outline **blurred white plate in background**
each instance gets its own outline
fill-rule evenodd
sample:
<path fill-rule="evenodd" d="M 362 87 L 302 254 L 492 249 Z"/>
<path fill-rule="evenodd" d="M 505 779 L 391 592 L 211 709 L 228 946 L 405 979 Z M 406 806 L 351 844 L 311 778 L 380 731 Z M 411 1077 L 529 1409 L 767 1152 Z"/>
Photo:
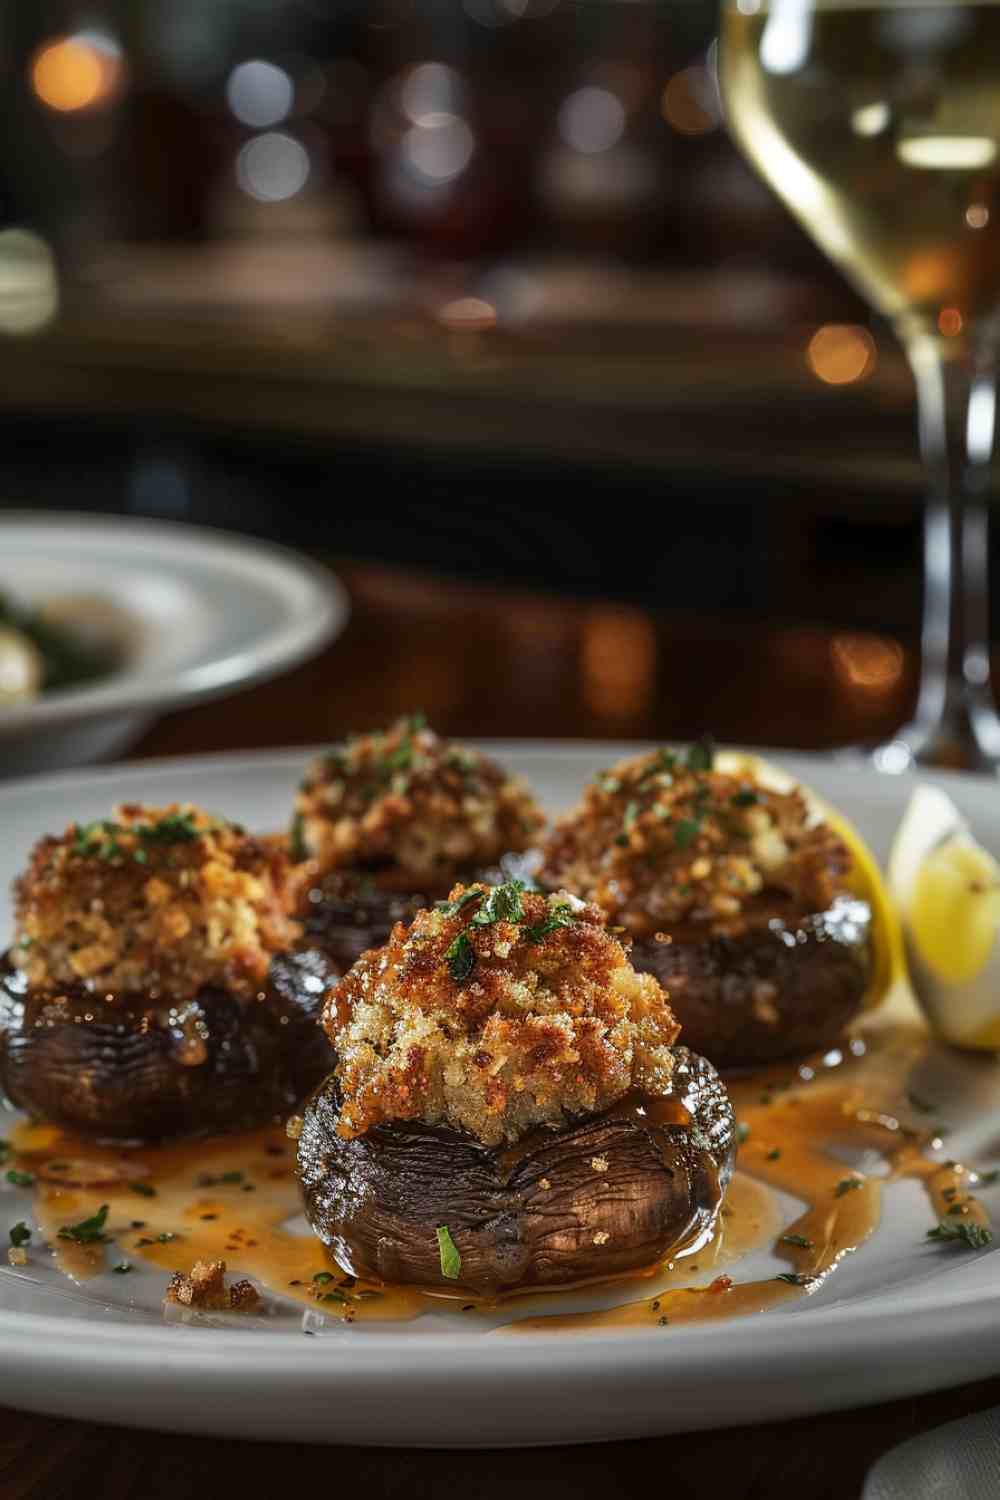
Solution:
<path fill-rule="evenodd" d="M 123 663 L 109 675 L 75 687 L 49 692 L 27 703 L 0 708 L 0 777 L 79 764 L 125 748 L 161 713 L 271 677 L 309 656 L 343 628 L 350 610 L 344 589 L 326 569 L 291 551 L 220 531 L 126 517 L 0 510 L 0 592 L 29 607 L 56 596 L 82 597 L 112 606 L 119 616 Z"/>

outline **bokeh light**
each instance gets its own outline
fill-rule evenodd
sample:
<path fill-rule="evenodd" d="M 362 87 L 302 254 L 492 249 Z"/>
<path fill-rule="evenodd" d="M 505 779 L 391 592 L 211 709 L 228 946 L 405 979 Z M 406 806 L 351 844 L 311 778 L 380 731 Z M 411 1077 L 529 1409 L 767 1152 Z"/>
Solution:
<path fill-rule="evenodd" d="M 57 113 L 73 113 L 97 109 L 109 104 L 120 90 L 124 69 L 121 49 L 111 36 L 98 32 L 82 32 L 77 34 L 53 39 L 46 43 L 35 53 L 30 66 L 30 77 L 33 90 L 39 101 Z"/>
<path fill-rule="evenodd" d="M 661 113 L 666 122 L 681 135 L 696 136 L 706 134 L 716 129 L 721 122 L 715 83 L 707 67 L 694 65 L 680 71 L 668 80 L 661 97 Z"/>
<path fill-rule="evenodd" d="M 601 718 L 621 720 L 639 716 L 649 707 L 655 693 L 658 648 L 655 630 L 648 616 L 638 609 L 615 606 L 597 606 L 587 611 L 582 624 L 581 655 L 582 696 L 589 710 Z"/>
<path fill-rule="evenodd" d="M 438 309 L 437 318 L 449 330 L 460 332 L 482 332 L 494 327 L 497 321 L 497 311 L 494 305 L 482 298 L 468 296 L 451 300 Z"/>
<path fill-rule="evenodd" d="M 558 114 L 558 131 L 564 142 L 573 149 L 587 155 L 600 153 L 611 149 L 620 141 L 625 131 L 626 115 L 624 104 L 617 94 L 608 89 L 593 85 L 589 85 L 576 90 L 563 101 Z"/>
<path fill-rule="evenodd" d="M 962 332 L 964 324 L 963 317 L 959 309 L 952 307 L 941 308 L 937 321 L 939 331 L 945 337 L 955 337 Z"/>
<path fill-rule="evenodd" d="M 990 211 L 986 204 L 978 202 L 972 204 L 966 209 L 965 216 L 966 223 L 970 228 L 978 230 L 986 227 L 990 219 Z"/>
<path fill-rule="evenodd" d="M 227 101 L 232 112 L 240 122 L 256 129 L 263 129 L 278 124 L 290 114 L 295 101 L 295 89 L 292 79 L 282 68 L 265 60 L 255 59 L 240 63 L 230 73 L 226 86 Z"/>
<path fill-rule="evenodd" d="M 237 158 L 236 171 L 238 184 L 247 194 L 261 202 L 277 202 L 287 200 L 303 189 L 310 175 L 310 161 L 305 147 L 293 137 L 281 132 L 269 132 L 254 137 L 242 147 Z"/>
<path fill-rule="evenodd" d="M 874 695 L 886 694 L 894 689 L 902 677 L 904 666 L 904 654 L 899 642 L 875 635 L 856 633 L 843 633 L 834 637 L 831 643 L 831 655 L 835 673 L 844 686 Z"/>
<path fill-rule="evenodd" d="M 869 331 L 860 325 L 838 324 L 825 324 L 814 333 L 808 344 L 807 359 L 814 374 L 825 383 L 833 385 L 849 384 L 869 376 L 874 370 L 877 360 L 877 350 L 875 342 Z"/>

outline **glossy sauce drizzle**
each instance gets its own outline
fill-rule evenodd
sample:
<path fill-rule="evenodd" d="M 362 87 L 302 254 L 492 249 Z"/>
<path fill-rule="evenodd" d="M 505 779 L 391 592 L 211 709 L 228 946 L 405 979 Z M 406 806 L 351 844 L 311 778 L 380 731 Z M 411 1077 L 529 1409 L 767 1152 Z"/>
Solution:
<path fill-rule="evenodd" d="M 497 1333 L 684 1324 L 758 1312 L 814 1292 L 879 1225 L 883 1182 L 907 1176 L 924 1182 L 937 1220 L 986 1225 L 989 1217 L 973 1192 L 978 1175 L 960 1164 L 934 1158 L 935 1131 L 916 1115 L 906 1081 L 927 1050 L 927 1038 L 914 1028 L 887 1028 L 842 1054 L 832 1053 L 814 1067 L 775 1069 L 729 1085 L 743 1134 L 738 1167 L 713 1234 L 644 1273 L 657 1279 L 656 1295 L 587 1314 L 557 1312 L 559 1294 L 531 1294 L 506 1303 L 519 1315 Z M 318 1239 L 288 1229 L 301 1207 L 294 1169 L 295 1144 L 277 1129 L 161 1147 L 120 1149 L 85 1142 L 48 1126 L 20 1125 L 12 1133 L 13 1162 L 35 1180 L 35 1221 L 61 1272 L 77 1282 L 141 1258 L 168 1272 L 190 1269 L 196 1260 L 225 1260 L 235 1277 L 253 1277 L 265 1291 L 348 1321 L 411 1319 L 442 1302 L 440 1296 L 354 1280 L 331 1263 Z M 782 1278 L 737 1282 L 730 1275 L 743 1255 L 769 1244 L 789 1266 Z M 831 1153 L 836 1147 L 875 1151 L 888 1167 L 888 1177 L 872 1177 L 847 1167 Z M 107 1203 L 106 1242 L 78 1243 L 59 1232 L 89 1219 Z M 773 1189 L 785 1190 L 810 1205 L 794 1222 L 783 1224 Z M 685 1285 L 696 1271 L 701 1276 L 717 1272 L 708 1286 Z M 474 1312 L 477 1305 L 458 1293 L 464 1312 Z"/>

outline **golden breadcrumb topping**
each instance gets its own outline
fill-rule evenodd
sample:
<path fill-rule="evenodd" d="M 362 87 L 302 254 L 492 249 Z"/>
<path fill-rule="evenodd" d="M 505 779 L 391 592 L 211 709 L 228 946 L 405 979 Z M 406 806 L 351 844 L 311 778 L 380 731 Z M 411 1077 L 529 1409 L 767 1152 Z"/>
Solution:
<path fill-rule="evenodd" d="M 829 826 L 812 818 L 801 791 L 777 792 L 745 774 L 733 775 L 712 769 L 712 747 L 701 743 L 684 757 L 666 749 L 622 761 L 588 786 L 578 807 L 556 824 L 547 843 L 540 879 L 594 902 L 637 938 L 677 924 L 697 923 L 734 935 L 744 930 L 769 897 L 788 898 L 801 913 L 824 912 L 844 885 L 850 862 L 849 851 Z"/>
<path fill-rule="evenodd" d="M 548 896 L 526 891 L 518 880 L 499 886 L 455 886 L 448 901 L 418 913 L 409 929 L 398 923 L 385 947 L 367 952 L 329 994 L 324 1021 L 339 1056 L 337 1074 L 343 1094 L 339 1131 L 350 1138 L 390 1119 L 416 1119 L 468 1132 L 487 1145 L 514 1140 L 538 1125 L 561 1125 L 568 1117 L 606 1109 L 633 1087 L 660 1094 L 668 1087 L 672 1066 L 671 1045 L 680 1029 L 655 978 L 635 973 L 619 940 L 607 930 L 605 914 L 565 893 Z"/>
<path fill-rule="evenodd" d="M 205 986 L 220 985 L 232 993 L 253 995 L 265 978 L 272 954 L 288 947 L 302 931 L 289 915 L 294 896 L 287 857 L 276 840 L 255 840 L 237 826 L 212 817 L 188 803 L 161 808 L 130 805 L 119 807 L 111 820 L 70 825 L 61 837 L 44 837 L 34 847 L 27 870 L 15 883 L 15 936 L 12 958 L 32 986 L 48 989 L 81 984 L 96 992 L 144 993 L 171 999 L 188 999 Z"/>
<path fill-rule="evenodd" d="M 447 889 L 460 871 L 496 861 L 502 854 L 526 850 L 545 821 L 525 783 L 510 777 L 490 758 L 439 738 L 417 715 L 401 719 L 386 731 L 356 737 L 312 764 L 296 800 L 291 840 L 294 856 L 315 861 L 319 875 L 347 867 L 388 868 L 419 882 L 433 881 L 436 889 Z"/>

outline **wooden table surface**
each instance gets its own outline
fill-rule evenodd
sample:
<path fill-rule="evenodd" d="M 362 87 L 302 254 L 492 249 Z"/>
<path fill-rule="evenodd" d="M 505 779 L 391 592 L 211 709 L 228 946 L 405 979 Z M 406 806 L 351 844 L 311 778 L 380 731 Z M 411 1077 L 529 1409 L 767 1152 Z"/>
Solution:
<path fill-rule="evenodd" d="M 318 658 L 269 685 L 162 720 L 137 747 L 138 755 L 154 756 L 321 741 L 420 706 L 441 730 L 465 736 L 682 737 L 710 728 L 721 738 L 809 749 L 887 732 L 905 716 L 913 690 L 913 654 L 895 642 L 733 617 L 653 617 L 635 608 L 517 595 L 353 564 L 341 568 L 355 609 L 345 635 Z M 137 1432 L 0 1410 L 0 1500 L 169 1500 L 210 1493 L 248 1500 L 312 1486 L 346 1496 L 399 1497 L 560 1497 L 668 1494 L 672 1500 L 800 1500 L 852 1500 L 873 1460 L 892 1445 L 948 1420 L 1000 1402 L 999 1379 L 915 1399 L 787 1423 L 593 1447 L 491 1452 L 303 1448 Z"/>

